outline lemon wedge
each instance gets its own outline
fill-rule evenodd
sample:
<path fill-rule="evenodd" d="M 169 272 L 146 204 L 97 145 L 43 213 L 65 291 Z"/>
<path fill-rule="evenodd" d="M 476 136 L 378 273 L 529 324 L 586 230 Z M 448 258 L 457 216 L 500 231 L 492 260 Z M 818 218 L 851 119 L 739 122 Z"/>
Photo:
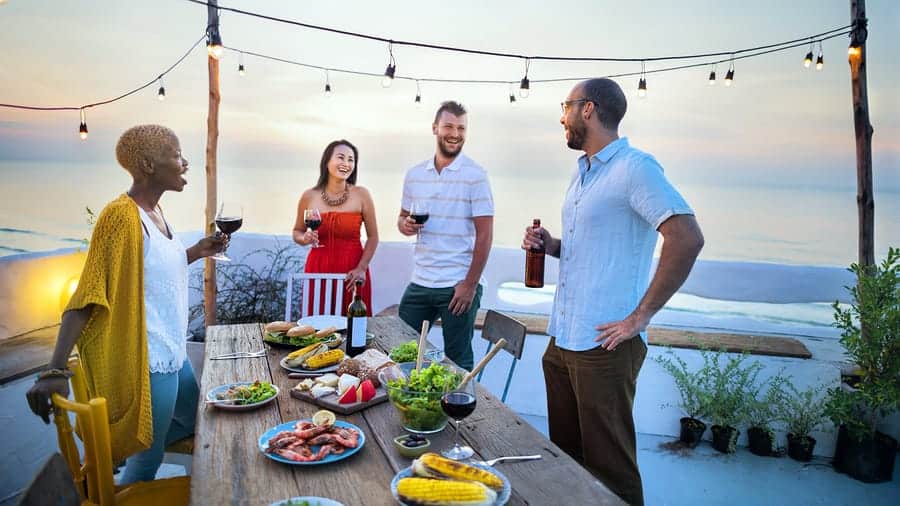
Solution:
<path fill-rule="evenodd" d="M 334 424 L 336 420 L 336 415 L 332 412 L 328 410 L 320 410 L 315 413 L 312 418 L 313 423 L 318 426 L 330 426 Z"/>

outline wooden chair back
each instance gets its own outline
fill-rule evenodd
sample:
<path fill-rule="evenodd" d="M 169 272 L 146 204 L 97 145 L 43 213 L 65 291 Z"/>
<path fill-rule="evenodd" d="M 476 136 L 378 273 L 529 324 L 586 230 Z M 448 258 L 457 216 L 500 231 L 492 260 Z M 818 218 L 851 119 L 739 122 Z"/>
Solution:
<path fill-rule="evenodd" d="M 296 273 L 288 276 L 287 280 L 285 304 L 285 321 L 294 321 L 292 300 L 295 281 L 299 281 L 301 293 L 300 308 L 300 317 L 320 315 L 341 315 L 344 304 L 345 273 Z"/>

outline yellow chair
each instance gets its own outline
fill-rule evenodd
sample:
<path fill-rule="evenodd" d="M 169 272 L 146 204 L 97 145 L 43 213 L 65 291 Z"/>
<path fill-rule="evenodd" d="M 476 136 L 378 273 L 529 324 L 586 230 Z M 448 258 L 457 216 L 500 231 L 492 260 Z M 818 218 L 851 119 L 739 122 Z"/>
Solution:
<path fill-rule="evenodd" d="M 66 461 L 85 506 L 116 506 L 165 504 L 167 506 L 188 505 L 190 492 L 190 477 L 180 477 L 136 483 L 120 487 L 114 485 L 110 434 L 106 399 L 101 397 L 91 399 L 87 402 L 70 401 L 55 393 L 52 399 L 54 407 L 54 417 L 60 449 Z M 70 361 L 70 366 L 75 373 L 72 384 L 76 400 L 88 397 L 80 364 L 76 361 Z M 69 418 L 69 413 L 75 414 L 82 438 L 84 452 L 83 461 L 75 442 L 74 433 Z"/>

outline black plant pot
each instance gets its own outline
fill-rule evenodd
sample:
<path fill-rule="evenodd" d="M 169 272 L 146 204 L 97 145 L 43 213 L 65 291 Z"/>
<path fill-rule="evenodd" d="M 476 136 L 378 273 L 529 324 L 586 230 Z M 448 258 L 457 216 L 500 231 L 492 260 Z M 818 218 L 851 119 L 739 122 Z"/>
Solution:
<path fill-rule="evenodd" d="M 697 419 L 689 417 L 684 417 L 680 419 L 681 428 L 680 433 L 680 441 L 686 445 L 687 447 L 694 448 L 699 444 L 706 429 L 706 425 L 701 421 Z"/>
<path fill-rule="evenodd" d="M 713 436 L 713 440 L 712 444 L 715 449 L 723 453 L 734 453 L 736 450 L 736 444 L 739 433 L 738 429 L 728 426 L 713 425 L 711 429 Z"/>
<path fill-rule="evenodd" d="M 877 431 L 874 437 L 858 441 L 850 436 L 845 426 L 841 425 L 838 435 L 834 459 L 832 463 L 836 471 L 844 473 L 857 480 L 868 483 L 891 481 L 893 477 L 895 459 L 897 451 L 898 442 L 892 437 Z"/>
<path fill-rule="evenodd" d="M 811 460 L 816 441 L 815 439 L 807 435 L 805 436 L 796 436 L 790 432 L 787 436 L 788 440 L 788 455 L 792 458 L 799 461 L 806 462 Z"/>
<path fill-rule="evenodd" d="M 773 456 L 777 453 L 774 450 L 774 445 L 775 441 L 773 432 L 768 429 L 757 427 L 749 427 L 748 432 L 749 448 L 752 453 L 759 456 Z"/>

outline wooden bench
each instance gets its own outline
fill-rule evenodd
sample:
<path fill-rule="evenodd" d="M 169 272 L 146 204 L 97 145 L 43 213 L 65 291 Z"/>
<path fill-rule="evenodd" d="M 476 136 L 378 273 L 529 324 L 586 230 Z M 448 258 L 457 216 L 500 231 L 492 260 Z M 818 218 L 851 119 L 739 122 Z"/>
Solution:
<path fill-rule="evenodd" d="M 803 343 L 794 338 L 775 336 L 735 334 L 715 332 L 702 332 L 656 327 L 649 327 L 648 332 L 648 342 L 652 345 L 691 349 L 709 348 L 714 349 L 723 349 L 729 352 L 745 352 L 755 355 L 760 355 L 808 359 L 813 356 Z M 548 315 L 520 313 L 503 311 L 503 313 L 513 317 L 525 324 L 529 334 L 546 335 Z M 399 305 L 392 305 L 380 312 L 377 316 L 398 315 Z M 481 329 L 484 321 L 486 310 L 480 309 L 476 319 L 476 328 Z"/>

